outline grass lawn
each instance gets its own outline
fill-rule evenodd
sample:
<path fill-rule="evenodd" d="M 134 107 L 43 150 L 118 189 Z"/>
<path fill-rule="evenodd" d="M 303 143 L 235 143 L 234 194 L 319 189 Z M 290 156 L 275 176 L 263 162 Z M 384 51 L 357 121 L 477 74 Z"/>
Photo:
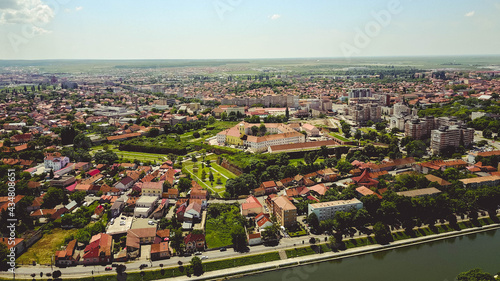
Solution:
<path fill-rule="evenodd" d="M 349 142 L 354 140 L 351 139 L 348 139 L 338 134 L 332 133 L 330 133 L 330 135 L 345 142 Z"/>
<path fill-rule="evenodd" d="M 220 174 L 224 176 L 226 177 L 224 178 L 236 178 L 236 175 L 216 163 L 211 163 L 211 167 L 214 169 Z"/>
<path fill-rule="evenodd" d="M 232 178 L 236 177 L 236 176 L 224 168 L 220 166 L 215 163 L 211 163 L 211 167 L 206 167 L 202 169 L 202 162 L 191 163 L 193 162 L 188 161 L 183 164 L 184 168 L 188 170 L 194 178 L 201 186 L 211 190 L 219 194 L 225 192 L 225 184 L 228 178 Z M 214 185 L 212 188 L 209 178 L 210 170 L 214 176 Z M 202 171 L 204 170 L 206 173 L 205 181 L 201 180 Z M 195 164 L 198 168 L 198 172 L 196 174 L 193 169 Z M 222 184 L 217 184 L 217 178 L 220 178 Z"/>
<path fill-rule="evenodd" d="M 228 246 L 232 244 L 231 230 L 232 226 L 239 223 L 235 217 L 240 211 L 238 207 L 231 205 L 230 207 L 230 211 L 226 211 L 221 213 L 216 217 L 210 217 L 208 214 L 205 226 L 205 233 L 206 241 L 208 248 L 214 248 Z"/>
<path fill-rule="evenodd" d="M 121 151 L 115 146 L 114 145 L 110 145 L 108 146 L 111 151 L 115 152 L 120 159 L 121 160 L 134 160 L 136 159 L 140 161 L 145 161 L 160 162 L 166 161 L 167 157 L 167 155 L 165 154 L 143 153 L 144 152 Z M 104 149 L 103 148 L 103 146 L 93 146 L 90 152 L 92 156 L 96 151 Z"/>
<path fill-rule="evenodd" d="M 278 260 L 280 259 L 279 252 L 270 252 L 272 253 L 267 253 L 260 255 L 256 255 L 241 257 L 239 258 L 222 260 L 208 263 L 203 263 L 204 265 L 206 264 L 206 271 L 210 271 L 224 269 L 228 268 L 248 265 L 253 264 Z"/>
<path fill-rule="evenodd" d="M 70 235 L 73 235 L 77 233 L 78 229 L 65 230 L 58 228 L 52 230 L 52 233 L 46 234 L 38 241 L 33 245 L 23 254 L 15 261 L 19 264 L 31 264 L 33 260 L 40 264 L 50 264 L 52 256 L 59 248 L 64 242 L 64 238 Z"/>
<path fill-rule="evenodd" d="M 289 163 L 295 165 L 296 167 L 299 162 L 300 162 L 304 164 L 305 165 L 306 165 L 304 161 L 304 158 L 298 158 L 296 159 L 291 159 L 290 158 Z M 322 158 L 318 157 L 316 161 L 313 163 L 317 164 L 322 162 L 325 160 Z"/>

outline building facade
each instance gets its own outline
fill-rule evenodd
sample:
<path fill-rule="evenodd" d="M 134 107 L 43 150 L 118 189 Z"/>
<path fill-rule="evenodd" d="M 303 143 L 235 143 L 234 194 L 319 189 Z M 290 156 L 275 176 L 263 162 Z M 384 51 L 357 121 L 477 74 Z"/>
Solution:
<path fill-rule="evenodd" d="M 311 215 L 313 212 L 318 217 L 319 221 L 321 221 L 329 219 L 333 219 L 337 211 L 345 211 L 343 212 L 349 211 L 354 208 L 355 209 L 359 209 L 363 208 L 363 203 L 357 199 L 352 199 L 350 200 L 341 200 L 326 202 L 311 204 L 308 205 L 308 215 Z"/>

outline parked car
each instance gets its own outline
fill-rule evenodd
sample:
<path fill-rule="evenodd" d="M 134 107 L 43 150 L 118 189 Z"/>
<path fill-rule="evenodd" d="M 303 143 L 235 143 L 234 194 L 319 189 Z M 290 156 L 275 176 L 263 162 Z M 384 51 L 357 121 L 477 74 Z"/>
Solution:
<path fill-rule="evenodd" d="M 222 251 L 226 251 L 227 249 L 225 247 L 221 247 L 223 248 L 220 248 L 221 253 Z"/>
<path fill-rule="evenodd" d="M 202 260 L 208 259 L 208 256 L 202 256 L 201 259 Z"/>
<path fill-rule="evenodd" d="M 107 271 L 113 270 L 112 269 L 112 267 L 109 267 L 109 266 L 104 269 Z"/>
<path fill-rule="evenodd" d="M 148 267 L 148 265 L 146 264 L 141 264 L 140 267 L 140 269 Z"/>
<path fill-rule="evenodd" d="M 201 255 L 203 253 L 199 252 L 196 252 L 195 255 Z"/>
<path fill-rule="evenodd" d="M 113 265 L 112 263 L 112 267 L 118 267 L 118 264 L 114 263 Z"/>

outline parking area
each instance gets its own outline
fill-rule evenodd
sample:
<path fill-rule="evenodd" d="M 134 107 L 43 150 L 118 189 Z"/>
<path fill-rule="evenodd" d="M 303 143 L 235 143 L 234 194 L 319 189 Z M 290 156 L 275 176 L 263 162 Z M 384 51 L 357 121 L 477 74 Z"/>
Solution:
<path fill-rule="evenodd" d="M 107 234 L 112 235 L 121 234 L 126 233 L 129 228 L 130 230 L 131 224 L 132 226 L 133 217 L 126 217 L 122 215 L 114 219 L 114 223 L 112 224 L 108 224 L 108 228 L 106 232 Z M 124 218 L 126 219 L 121 219 Z"/>

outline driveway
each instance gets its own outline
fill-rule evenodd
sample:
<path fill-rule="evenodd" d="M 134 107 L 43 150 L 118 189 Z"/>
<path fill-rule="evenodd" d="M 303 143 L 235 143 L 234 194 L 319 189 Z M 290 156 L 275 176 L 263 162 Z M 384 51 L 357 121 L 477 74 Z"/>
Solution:
<path fill-rule="evenodd" d="M 141 245 L 141 255 L 139 260 L 143 261 L 148 260 L 150 260 L 151 249 L 151 245 Z"/>

